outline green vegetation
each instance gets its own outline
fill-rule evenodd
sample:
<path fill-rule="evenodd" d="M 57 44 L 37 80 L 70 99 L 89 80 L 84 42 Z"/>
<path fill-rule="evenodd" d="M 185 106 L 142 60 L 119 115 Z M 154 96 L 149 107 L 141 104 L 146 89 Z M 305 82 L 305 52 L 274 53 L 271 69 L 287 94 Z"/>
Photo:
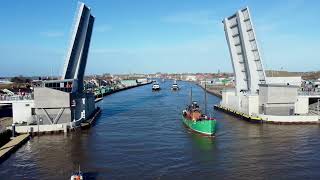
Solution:
<path fill-rule="evenodd" d="M 10 81 L 14 83 L 19 83 L 17 84 L 22 83 L 31 83 L 32 80 L 28 78 L 21 76 L 17 76 L 12 78 L 11 79 Z"/>

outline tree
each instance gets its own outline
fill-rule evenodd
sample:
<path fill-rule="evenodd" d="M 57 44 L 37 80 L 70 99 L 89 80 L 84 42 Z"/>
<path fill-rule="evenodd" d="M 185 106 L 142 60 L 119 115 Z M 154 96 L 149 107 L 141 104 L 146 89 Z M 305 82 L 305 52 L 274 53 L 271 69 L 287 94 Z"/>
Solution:
<path fill-rule="evenodd" d="M 21 76 L 17 76 L 19 77 L 15 77 L 11 78 L 11 82 L 16 83 L 30 83 L 31 81 L 31 79 Z"/>

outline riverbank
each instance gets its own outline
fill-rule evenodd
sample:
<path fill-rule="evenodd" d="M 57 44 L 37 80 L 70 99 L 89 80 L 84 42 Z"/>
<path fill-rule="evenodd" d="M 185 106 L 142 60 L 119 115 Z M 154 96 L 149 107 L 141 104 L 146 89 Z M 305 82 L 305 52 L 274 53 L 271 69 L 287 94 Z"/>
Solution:
<path fill-rule="evenodd" d="M 98 106 L 93 114 L 93 116 L 87 120 L 81 123 L 81 129 L 87 129 L 91 127 L 95 122 L 95 121 L 100 114 L 101 112 L 101 108 L 99 107 Z"/>
<path fill-rule="evenodd" d="M 125 87 L 113 90 L 107 91 L 108 92 L 99 91 L 99 93 L 95 94 L 96 99 L 99 99 L 97 100 L 95 101 L 98 102 L 103 99 L 100 99 L 105 96 L 106 96 L 122 91 L 130 89 L 137 87 L 143 86 L 146 85 L 153 83 L 150 81 L 151 82 L 143 83 L 139 84 Z"/>
<path fill-rule="evenodd" d="M 221 105 L 214 105 L 214 109 L 221 111 L 225 113 L 247 121 L 249 122 L 256 123 L 266 123 L 270 124 L 287 125 L 302 125 L 319 124 L 318 116 L 308 115 L 283 116 L 271 115 L 261 115 L 263 114 L 255 115 L 251 115 L 235 110 L 231 108 L 225 107 Z"/>
<path fill-rule="evenodd" d="M 207 86 L 206 89 L 204 87 L 204 85 L 200 84 L 196 84 L 199 86 L 203 89 L 205 90 L 209 93 L 220 98 L 222 98 L 222 94 L 221 92 L 225 86 Z"/>

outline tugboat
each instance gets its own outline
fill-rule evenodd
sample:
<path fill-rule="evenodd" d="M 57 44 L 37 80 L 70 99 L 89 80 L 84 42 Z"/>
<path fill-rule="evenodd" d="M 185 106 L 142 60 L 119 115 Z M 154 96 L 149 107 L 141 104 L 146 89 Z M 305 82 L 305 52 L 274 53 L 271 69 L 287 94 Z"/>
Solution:
<path fill-rule="evenodd" d="M 80 170 L 80 165 L 79 168 L 78 172 L 76 172 L 73 174 L 72 175 L 70 179 L 71 180 L 83 180 L 84 179 L 83 176 L 82 172 Z"/>
<path fill-rule="evenodd" d="M 157 82 L 155 83 L 154 83 L 152 87 L 152 91 L 159 91 L 160 90 L 160 86 Z"/>
<path fill-rule="evenodd" d="M 171 90 L 175 91 L 180 89 L 177 83 L 176 82 L 175 80 L 171 88 Z"/>
<path fill-rule="evenodd" d="M 192 88 L 191 90 L 191 104 L 187 106 L 187 107 L 182 113 L 182 119 L 185 126 L 193 131 L 205 136 L 214 136 L 216 131 L 216 119 L 207 116 L 206 113 L 206 99 L 205 102 L 205 113 L 202 113 L 201 109 L 196 101 L 192 101 Z M 205 100 L 206 98 L 206 92 L 205 94 Z"/>

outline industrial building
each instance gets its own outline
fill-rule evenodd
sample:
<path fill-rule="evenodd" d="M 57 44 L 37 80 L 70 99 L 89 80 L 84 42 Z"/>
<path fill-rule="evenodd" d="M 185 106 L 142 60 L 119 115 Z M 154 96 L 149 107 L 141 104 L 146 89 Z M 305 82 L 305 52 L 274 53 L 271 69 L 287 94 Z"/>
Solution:
<path fill-rule="evenodd" d="M 266 77 L 264 68 L 254 28 L 248 7 L 238 11 L 234 14 L 228 17 L 223 20 L 225 34 L 228 45 L 233 68 L 235 76 L 235 88 L 224 89 L 222 92 L 222 100 L 219 106 L 223 108 L 238 114 L 243 114 L 247 117 L 255 117 L 267 122 L 286 122 L 290 123 L 303 122 L 308 122 L 317 123 L 319 120 L 319 102 L 320 96 L 316 94 L 311 95 L 307 95 L 301 92 L 301 85 L 302 81 L 301 77 Z M 317 104 L 317 109 L 315 110 L 315 104 Z"/>

